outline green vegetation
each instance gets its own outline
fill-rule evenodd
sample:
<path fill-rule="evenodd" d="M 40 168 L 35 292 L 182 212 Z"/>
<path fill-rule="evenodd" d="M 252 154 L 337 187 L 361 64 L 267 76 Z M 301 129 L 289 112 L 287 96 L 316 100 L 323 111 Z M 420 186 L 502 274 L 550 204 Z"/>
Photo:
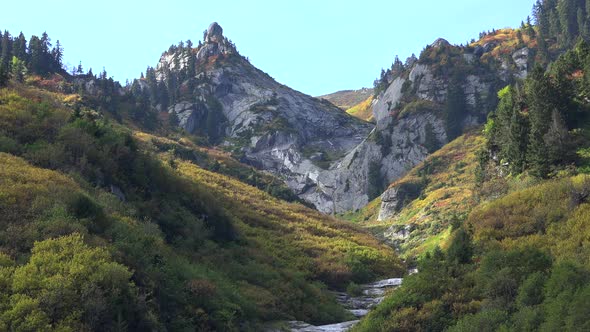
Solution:
<path fill-rule="evenodd" d="M 475 171 L 477 163 L 477 151 L 484 146 L 484 138 L 480 135 L 473 133 L 469 133 L 458 138 L 430 156 L 406 175 L 392 184 L 390 188 L 397 187 L 401 203 L 400 209 L 391 220 L 376 221 L 381 204 L 381 198 L 376 199 L 357 213 L 344 216 L 345 219 L 360 222 L 374 234 L 382 236 L 383 232 L 391 226 L 400 230 L 409 225 L 412 229 L 408 238 L 399 243 L 394 243 L 400 251 L 401 255 L 409 257 L 418 256 L 433 249 L 436 245 L 446 248 L 450 233 L 450 229 L 453 224 L 464 219 L 469 211 L 477 204 L 474 194 Z"/>
<path fill-rule="evenodd" d="M 433 331 L 511 330 L 583 330 L 587 324 L 586 307 L 582 304 L 587 291 L 590 253 L 587 242 L 590 204 L 585 197 L 590 187 L 590 179 L 585 175 L 554 180 L 522 190 L 518 190 L 500 199 L 482 204 L 475 208 L 463 225 L 453 231 L 446 253 L 436 248 L 418 260 L 419 273 L 406 278 L 402 287 L 391 295 L 356 327 L 355 331 L 423 330 Z"/>
<path fill-rule="evenodd" d="M 566 53 L 552 64 L 550 72 L 546 73 L 538 66 L 524 83 L 524 88 L 517 86 L 508 87 L 499 92 L 500 102 L 498 109 L 490 115 L 486 129 L 489 153 L 515 174 L 527 171 L 538 177 L 545 177 L 571 164 L 582 165 L 587 162 L 577 151 L 584 151 L 590 144 L 588 128 L 589 110 L 587 83 L 589 79 L 590 50 L 586 42 L 580 42 L 574 49 Z M 484 172 L 489 158 L 483 158 L 481 168 Z"/>
<path fill-rule="evenodd" d="M 587 94 L 589 48 L 583 40 L 550 65 L 547 71 L 540 67 L 532 70 L 528 78 L 500 90 L 498 107 L 490 116 L 482 135 L 472 135 L 470 139 L 477 143 L 457 150 L 465 153 L 452 155 L 452 147 L 468 141 L 470 135 L 460 137 L 435 153 L 406 176 L 391 186 L 398 186 L 414 177 L 425 176 L 429 184 L 420 197 L 401 209 L 391 221 L 379 222 L 374 220 L 377 211 L 357 213 L 370 221 L 364 224 L 377 232 L 391 225 L 401 229 L 410 225 L 410 236 L 401 242 L 400 249 L 410 262 L 415 259 L 420 273 L 407 277 L 404 284 L 356 326 L 353 331 L 477 331 L 578 331 L 589 329 L 587 300 L 590 265 L 589 234 L 590 214 L 590 178 L 587 174 L 589 105 Z M 536 28 L 528 22 L 518 30 L 502 30 L 482 35 L 479 46 L 495 41 L 493 52 L 504 52 L 513 47 L 532 46 L 538 43 L 537 64 L 547 63 L 557 52 L 573 45 L 578 37 L 586 37 L 587 19 L 585 1 L 539 1 L 535 7 Z M 436 230 L 421 237 L 417 244 L 410 244 L 424 232 L 421 225 L 436 219 Z M 456 204 L 449 212 L 440 208 L 445 199 Z M 434 199 L 437 190 L 448 191 L 444 196 Z"/>
<path fill-rule="evenodd" d="M 328 288 L 344 290 L 352 282 L 359 283 L 403 273 L 402 264 L 391 249 L 379 243 L 358 227 L 335 220 L 296 203 L 288 203 L 274 197 L 296 200 L 292 193 L 272 177 L 240 164 L 224 152 L 195 144 L 200 139 L 160 128 L 165 137 L 124 126 L 126 114 L 119 123 L 114 116 L 119 111 L 99 112 L 89 106 L 105 107 L 100 100 L 53 92 L 10 80 L 7 88 L 0 89 L 0 250 L 0 288 L 0 329 L 15 330 L 202 330 L 257 330 L 266 321 L 298 319 L 316 323 L 327 323 L 352 318 L 335 301 Z"/>
<path fill-rule="evenodd" d="M 347 113 L 353 116 L 365 121 L 372 122 L 373 120 L 372 104 L 375 96 L 370 96 L 370 97 L 346 110 Z"/>
<path fill-rule="evenodd" d="M 371 97 L 373 93 L 372 89 L 367 88 L 363 88 L 358 90 L 348 90 L 340 91 L 330 94 L 318 97 L 318 98 L 327 100 L 336 106 L 343 110 L 347 110 L 353 107 L 362 103 Z"/>

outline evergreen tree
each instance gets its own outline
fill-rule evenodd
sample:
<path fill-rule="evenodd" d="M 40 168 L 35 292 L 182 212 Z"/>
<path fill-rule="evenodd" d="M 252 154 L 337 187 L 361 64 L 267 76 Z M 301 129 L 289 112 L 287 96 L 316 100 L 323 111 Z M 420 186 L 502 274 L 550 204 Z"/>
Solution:
<path fill-rule="evenodd" d="M 401 61 L 397 55 L 396 54 L 394 62 L 391 67 L 391 73 L 393 78 L 397 77 L 402 74 L 402 73 L 404 70 L 404 65 Z"/>
<path fill-rule="evenodd" d="M 26 62 L 27 60 L 27 43 L 24 35 L 21 31 L 19 35 L 13 42 L 13 47 L 12 54 L 19 59 L 20 59 Z"/>
<path fill-rule="evenodd" d="M 489 136 L 490 146 L 494 147 L 496 151 L 500 152 L 500 158 L 507 158 L 508 152 L 508 148 L 510 145 L 509 135 L 505 134 L 509 132 L 515 109 L 515 90 L 511 85 L 501 90 L 498 94 L 500 100 L 496 110 L 493 115 L 493 125 L 492 127 L 493 131 L 488 134 Z"/>
<path fill-rule="evenodd" d="M 24 61 L 20 59 L 15 56 L 13 56 L 11 63 L 11 69 L 12 77 L 16 80 L 20 82 L 24 81 L 24 76 L 26 71 L 26 67 Z"/>
<path fill-rule="evenodd" d="M 43 53 L 41 41 L 37 36 L 33 35 L 30 39 L 29 44 L 29 71 L 36 74 L 42 74 L 43 64 Z"/>
<path fill-rule="evenodd" d="M 55 46 L 51 52 L 51 56 L 53 61 L 53 71 L 58 71 L 62 69 L 63 63 L 62 64 L 63 56 L 63 48 L 58 39 Z"/>
<path fill-rule="evenodd" d="M 461 264 L 466 264 L 471 263 L 472 258 L 474 250 L 470 234 L 461 226 L 457 231 L 447 251 L 447 256 L 449 261 Z"/>
<path fill-rule="evenodd" d="M 578 25 L 576 5 L 576 0 L 562 0 L 557 4 L 557 9 L 561 30 L 562 46 L 565 47 L 571 45 L 578 33 Z"/>
<path fill-rule="evenodd" d="M 530 38 L 534 38 L 536 37 L 536 33 L 532 24 L 530 16 L 527 16 L 526 26 L 525 28 L 525 32 Z"/>
<path fill-rule="evenodd" d="M 511 170 L 516 173 L 520 173 L 524 171 L 526 164 L 526 160 L 528 144 L 529 127 L 527 119 L 519 110 L 515 110 L 512 115 L 509 134 L 509 140 L 506 151 L 506 156 L 509 161 Z"/>
<path fill-rule="evenodd" d="M 8 69 L 8 67 L 3 65 L 4 64 L 0 63 L 0 87 L 6 86 L 7 83 L 9 78 Z"/>
<path fill-rule="evenodd" d="M 528 159 L 532 174 L 539 177 L 544 177 L 548 174 L 549 168 L 549 158 L 547 148 L 544 139 L 544 137 L 548 130 L 553 109 L 553 97 L 554 89 L 551 85 L 550 79 L 544 72 L 542 67 L 537 66 L 532 72 L 530 79 L 527 80 L 526 87 L 527 103 L 529 108 L 530 129 L 528 153 Z"/>
<path fill-rule="evenodd" d="M 569 134 L 565 123 L 559 111 L 554 109 L 551 114 L 551 120 L 548 131 L 544 136 L 544 140 L 546 144 L 549 162 L 552 164 L 559 164 L 565 161 L 567 157 L 569 149 L 568 147 L 570 139 L 569 138 Z"/>
<path fill-rule="evenodd" d="M 5 67 L 3 68 L 8 68 L 11 60 L 12 58 L 12 41 L 10 33 L 6 30 L 5 30 L 0 42 L 1 51 L 0 56 L 0 62 Z"/>

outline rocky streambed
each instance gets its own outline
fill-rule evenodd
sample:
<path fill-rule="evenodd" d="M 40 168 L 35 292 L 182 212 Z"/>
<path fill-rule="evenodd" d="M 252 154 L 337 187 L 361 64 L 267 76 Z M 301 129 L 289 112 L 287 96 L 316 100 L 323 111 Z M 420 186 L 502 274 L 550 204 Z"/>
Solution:
<path fill-rule="evenodd" d="M 384 299 L 384 295 L 387 290 L 400 286 L 402 282 L 403 278 L 391 278 L 364 285 L 361 285 L 362 295 L 358 296 L 352 296 L 343 292 L 335 292 L 337 301 L 341 304 L 355 316 L 357 320 L 342 322 L 328 325 L 316 326 L 300 321 L 288 321 L 291 331 L 296 332 L 341 332 L 349 330 L 353 326 L 374 307 L 380 303 Z"/>

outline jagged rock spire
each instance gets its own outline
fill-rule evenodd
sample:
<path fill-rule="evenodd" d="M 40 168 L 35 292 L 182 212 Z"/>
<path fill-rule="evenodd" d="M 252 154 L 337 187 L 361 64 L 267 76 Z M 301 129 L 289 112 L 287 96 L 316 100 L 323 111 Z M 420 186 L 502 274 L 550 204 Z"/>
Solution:
<path fill-rule="evenodd" d="M 216 22 L 212 22 L 207 30 L 207 31 L 205 39 L 205 42 L 210 43 L 218 43 L 222 41 L 223 41 L 223 28 Z"/>
<path fill-rule="evenodd" d="M 202 47 L 197 54 L 197 60 L 202 61 L 206 59 L 211 56 L 222 54 L 226 54 L 235 53 L 235 49 L 233 45 L 223 36 L 223 28 L 216 22 L 211 23 L 206 32 L 204 38 L 205 43 Z"/>

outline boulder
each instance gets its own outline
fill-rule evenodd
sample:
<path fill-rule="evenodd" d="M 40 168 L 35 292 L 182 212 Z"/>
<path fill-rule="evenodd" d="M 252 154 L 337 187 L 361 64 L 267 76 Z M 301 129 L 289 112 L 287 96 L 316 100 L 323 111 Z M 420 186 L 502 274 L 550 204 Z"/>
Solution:
<path fill-rule="evenodd" d="M 387 190 L 382 194 L 381 199 L 381 205 L 377 221 L 382 221 L 390 219 L 396 215 L 400 211 L 403 206 L 403 197 L 399 197 L 399 187 L 392 187 Z"/>

